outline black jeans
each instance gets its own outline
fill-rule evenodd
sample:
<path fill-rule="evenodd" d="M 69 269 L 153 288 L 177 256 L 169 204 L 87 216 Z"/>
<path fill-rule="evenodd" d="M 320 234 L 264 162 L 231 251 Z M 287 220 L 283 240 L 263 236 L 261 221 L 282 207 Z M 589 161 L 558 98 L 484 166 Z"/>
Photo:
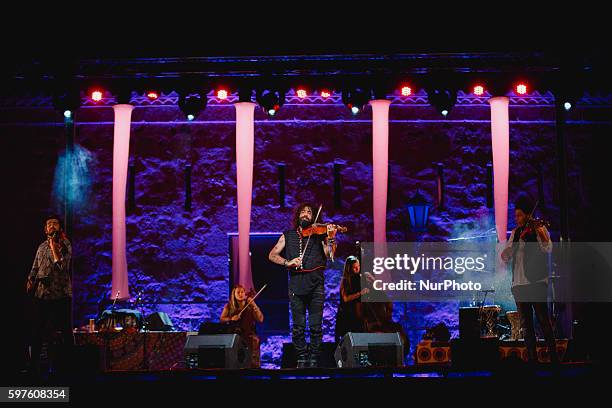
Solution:
<path fill-rule="evenodd" d="M 544 300 L 546 297 L 547 285 L 540 283 L 525 285 L 522 287 L 513 287 L 512 292 L 514 296 L 519 314 L 525 342 L 527 348 L 529 361 L 537 362 L 536 339 L 533 316 L 534 312 L 541 328 L 546 342 L 552 363 L 558 362 L 558 357 L 556 349 L 556 343 L 552 326 L 551 321 L 549 317 L 547 303 L 544 301 L 534 301 L 537 300 Z"/>
<path fill-rule="evenodd" d="M 292 341 L 294 345 L 298 362 L 299 361 L 311 360 L 311 364 L 317 362 L 320 355 L 322 339 L 322 325 L 323 309 L 325 294 L 323 282 L 314 288 L 308 295 L 297 295 L 290 291 L 289 296 L 293 322 L 292 333 Z M 308 311 L 308 320 L 310 332 L 310 357 L 308 355 L 305 337 L 306 321 L 306 311 Z"/>
<path fill-rule="evenodd" d="M 46 337 L 49 345 L 55 332 L 60 331 L 62 336 L 62 341 L 64 348 L 74 346 L 74 338 L 72 330 L 72 298 L 65 298 L 54 300 L 44 300 L 36 298 L 33 304 L 32 334 L 31 355 L 31 369 L 34 371 L 40 371 L 40 355 L 43 341 Z"/>

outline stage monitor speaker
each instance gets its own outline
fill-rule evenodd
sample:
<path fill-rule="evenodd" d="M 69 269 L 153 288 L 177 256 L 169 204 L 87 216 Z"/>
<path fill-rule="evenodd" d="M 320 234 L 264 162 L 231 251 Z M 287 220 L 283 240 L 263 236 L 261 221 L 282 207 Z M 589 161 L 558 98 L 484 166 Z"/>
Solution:
<path fill-rule="evenodd" d="M 155 312 L 147 317 L 146 321 L 148 330 L 153 331 L 173 331 L 175 330 L 172 322 L 169 316 L 164 312 Z"/>
<path fill-rule="evenodd" d="M 249 367 L 251 359 L 251 352 L 246 342 L 237 334 L 216 334 L 214 335 L 200 335 L 188 336 L 185 344 L 184 351 L 185 364 L 187 368 L 245 368 Z"/>
<path fill-rule="evenodd" d="M 343 368 L 364 367 L 399 367 L 403 366 L 403 344 L 399 333 L 357 333 L 349 332 L 343 338 L 337 346 L 334 356 L 337 367 Z"/>

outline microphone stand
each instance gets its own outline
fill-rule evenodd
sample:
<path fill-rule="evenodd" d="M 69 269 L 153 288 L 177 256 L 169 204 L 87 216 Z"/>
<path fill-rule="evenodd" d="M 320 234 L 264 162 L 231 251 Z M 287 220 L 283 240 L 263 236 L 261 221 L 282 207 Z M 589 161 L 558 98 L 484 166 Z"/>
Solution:
<path fill-rule="evenodd" d="M 107 327 L 106 333 L 104 333 L 104 338 L 105 360 L 106 364 L 105 365 L 108 370 L 112 370 L 112 361 L 110 349 L 110 337 L 114 328 Z M 121 292 L 118 290 L 111 306 L 111 315 L 109 318 L 110 321 L 113 322 L 113 312 L 115 308 L 116 303 Z"/>
<path fill-rule="evenodd" d="M 142 316 L 143 320 L 142 332 L 143 334 L 143 359 L 142 368 L 145 370 L 149 370 L 148 354 L 147 349 L 147 345 L 148 323 L 145 317 L 142 299 L 143 291 L 140 291 L 135 302 L 134 307 L 138 306 Z"/>

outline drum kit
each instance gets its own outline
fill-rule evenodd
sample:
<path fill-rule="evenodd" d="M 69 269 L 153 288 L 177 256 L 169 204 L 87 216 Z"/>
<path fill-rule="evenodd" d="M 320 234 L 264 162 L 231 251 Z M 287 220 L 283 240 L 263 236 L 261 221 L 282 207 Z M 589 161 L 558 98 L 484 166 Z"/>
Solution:
<path fill-rule="evenodd" d="M 523 338 L 520 326 L 520 317 L 518 311 L 507 311 L 505 315 L 509 323 L 510 327 L 500 324 L 500 313 L 502 309 L 500 305 L 485 305 L 486 296 L 488 292 L 494 292 L 494 290 L 486 290 L 484 294 L 485 296 L 478 309 L 478 315 L 480 323 L 481 338 L 499 338 L 513 340 L 518 340 Z M 508 330 L 511 333 L 502 335 L 500 335 L 499 328 Z"/>
<path fill-rule="evenodd" d="M 501 311 L 501 307 L 498 305 L 492 305 L 488 306 L 482 306 L 480 309 L 481 337 L 486 338 L 500 338 L 499 327 L 509 329 L 499 323 L 499 315 Z M 507 311 L 505 314 L 510 326 L 510 334 L 504 334 L 500 339 L 515 340 L 523 339 L 523 337 L 520 325 L 520 317 L 518 311 Z"/>

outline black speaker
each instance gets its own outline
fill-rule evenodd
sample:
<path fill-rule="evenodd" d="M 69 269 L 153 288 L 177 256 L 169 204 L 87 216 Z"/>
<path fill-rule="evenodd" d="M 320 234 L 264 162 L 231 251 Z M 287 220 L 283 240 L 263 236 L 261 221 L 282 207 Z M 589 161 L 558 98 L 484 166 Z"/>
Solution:
<path fill-rule="evenodd" d="M 459 337 L 464 340 L 473 339 L 479 339 L 481 334 L 479 311 L 479 307 L 460 307 L 459 310 Z"/>
<path fill-rule="evenodd" d="M 334 359 L 334 353 L 336 344 L 332 342 L 323 342 L 321 345 L 321 352 L 318 363 L 318 367 L 327 368 L 335 368 L 336 366 Z M 281 362 L 281 368 L 295 368 L 297 365 L 297 357 L 293 343 L 283 343 Z"/>
<path fill-rule="evenodd" d="M 366 367 L 399 367 L 403 366 L 403 344 L 399 333 L 357 333 L 349 332 L 343 338 L 337 346 L 334 356 L 337 367 L 341 368 Z"/>
<path fill-rule="evenodd" d="M 175 330 L 172 322 L 169 316 L 164 312 L 155 312 L 147 317 L 146 321 L 148 330 L 155 331 L 173 331 Z"/>
<path fill-rule="evenodd" d="M 491 368 L 497 365 L 500 361 L 499 342 L 498 338 L 488 338 L 466 339 L 460 338 L 451 340 L 451 362 L 453 367 L 465 369 L 470 369 Z"/>
<path fill-rule="evenodd" d="M 184 351 L 185 364 L 187 368 L 246 368 L 250 366 L 251 356 L 251 352 L 246 342 L 237 334 L 216 334 L 214 335 L 200 335 L 188 336 L 185 344 Z"/>

